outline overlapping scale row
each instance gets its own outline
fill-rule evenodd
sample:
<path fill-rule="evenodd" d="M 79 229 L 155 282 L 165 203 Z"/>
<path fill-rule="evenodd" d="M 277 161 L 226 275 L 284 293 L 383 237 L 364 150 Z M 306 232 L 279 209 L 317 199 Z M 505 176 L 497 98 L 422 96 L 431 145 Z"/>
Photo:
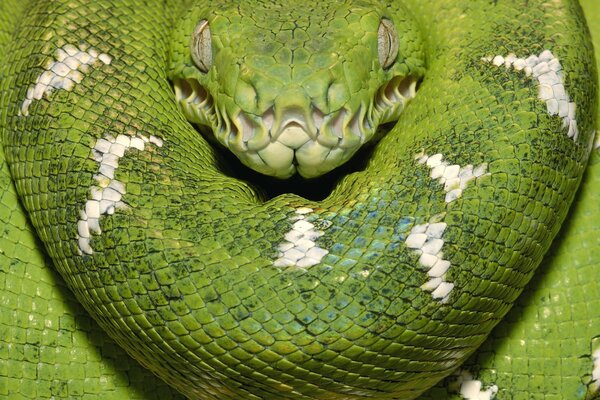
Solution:
<path fill-rule="evenodd" d="M 573 141 L 560 118 L 549 114 L 535 83 L 511 69 L 497 67 L 482 59 L 490 54 L 541 54 L 547 48 L 561 61 L 570 100 L 587 116 L 595 95 L 588 66 L 578 60 L 591 50 L 568 3 L 560 20 L 539 1 L 527 5 L 547 29 L 515 33 L 514 25 L 527 26 L 528 14 L 510 4 L 442 2 L 433 7 L 414 1 L 409 8 L 429 30 L 428 75 L 398 124 L 380 141 L 366 169 L 344 177 L 326 200 L 315 202 L 289 194 L 264 201 L 250 185 L 227 176 L 220 169 L 224 161 L 182 116 L 166 72 L 167 63 L 190 46 L 186 36 L 169 49 L 170 25 L 186 28 L 175 1 L 164 9 L 133 1 L 122 8 L 104 0 L 88 4 L 46 4 L 23 21 L 23 36 L 14 40 L 12 61 L 3 81 L 3 143 L 19 195 L 59 273 L 104 330 L 140 362 L 185 395 L 205 399 L 414 398 L 455 369 L 484 340 L 525 286 L 562 222 L 586 163 L 593 121 L 577 119 L 578 137 Z M 246 54 L 239 61 L 208 72 L 212 106 L 230 113 L 236 88 L 216 84 L 217 74 L 240 77 L 227 83 L 244 82 L 245 65 L 259 67 L 274 55 L 252 51 L 250 39 L 279 29 L 276 35 L 300 38 L 324 26 L 351 25 L 367 40 L 372 29 L 374 68 L 378 65 L 376 32 L 381 16 L 371 8 L 336 2 L 317 18 L 320 9 L 281 3 L 244 4 L 219 2 L 220 7 L 231 10 L 213 21 L 213 38 L 220 24 L 242 26 L 245 37 L 222 48 Z M 125 187 L 118 201 L 127 205 L 98 218 L 99 229 L 77 230 L 87 202 L 95 200 L 98 173 L 112 151 L 97 153 L 99 139 L 153 137 L 160 145 L 126 149 L 113 167 L 114 178 Z M 94 64 L 76 85 L 55 90 L 28 105 L 28 115 L 19 112 L 31 88 L 61 47 L 84 43 L 112 60 Z M 347 63 L 334 63 L 332 89 L 316 103 L 321 111 L 351 93 L 361 102 L 361 84 L 373 92 L 379 89 L 352 74 L 370 59 L 366 56 Z M 302 76 L 307 70 L 300 67 L 289 78 L 287 68 L 273 79 L 253 73 L 257 116 L 267 111 L 282 81 Z M 425 254 L 450 262 L 442 281 L 454 285 L 440 297 L 433 295 L 430 271 L 420 258 Z M 429 154 L 447 162 L 441 177 L 419 159 Z M 401 42 L 400 49 L 418 69 L 419 44 Z M 341 61 L 350 50 L 348 29 L 342 31 L 336 57 Z M 168 70 L 171 77 L 195 67 L 191 60 Z M 479 24 L 495 7 L 501 7 L 494 24 Z M 409 237 L 426 227 L 424 244 L 418 247 Z M 332 52 L 322 49 L 313 55 L 327 64 Z M 88 235 L 91 254 L 81 249 L 81 233 Z M 430 225 L 441 223 L 430 235 L 431 247 L 424 247 Z M 287 24 L 291 14 L 306 31 Z M 303 254 L 290 256 L 287 241 Z M 386 13 L 397 11 L 395 2 L 387 6 Z"/>

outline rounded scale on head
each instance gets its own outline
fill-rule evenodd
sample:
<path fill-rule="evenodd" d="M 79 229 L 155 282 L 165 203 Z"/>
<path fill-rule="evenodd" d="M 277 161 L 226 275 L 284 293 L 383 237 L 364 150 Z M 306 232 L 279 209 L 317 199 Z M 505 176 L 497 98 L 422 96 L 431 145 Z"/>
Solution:
<path fill-rule="evenodd" d="M 397 120 L 408 102 L 415 96 L 417 83 L 424 73 L 424 57 L 420 35 L 409 13 L 399 5 L 379 1 L 345 2 L 322 2 L 308 6 L 279 0 L 250 6 L 233 2 L 220 2 L 216 9 L 204 4 L 191 8 L 176 28 L 169 75 L 173 83 L 177 102 L 187 119 L 194 124 L 208 127 L 214 139 L 234 153 L 245 165 L 263 174 L 285 178 L 297 173 L 307 178 L 319 176 L 348 161 L 362 145 L 375 138 L 380 125 Z"/>

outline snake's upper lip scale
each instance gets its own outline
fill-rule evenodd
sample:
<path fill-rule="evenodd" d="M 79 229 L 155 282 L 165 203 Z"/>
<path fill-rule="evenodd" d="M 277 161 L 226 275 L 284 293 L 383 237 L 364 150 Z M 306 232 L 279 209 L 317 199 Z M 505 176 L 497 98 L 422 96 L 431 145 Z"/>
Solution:
<path fill-rule="evenodd" d="M 378 124 L 392 121 L 397 118 L 405 103 L 416 96 L 417 79 L 413 76 L 403 77 L 395 77 L 379 89 L 371 108 L 364 103 L 354 112 L 345 108 L 326 114 L 313 104 L 310 112 L 297 107 L 289 108 L 280 112 L 281 117 L 277 119 L 273 105 L 261 115 L 250 114 L 241 110 L 235 116 L 231 116 L 231 121 L 216 121 L 222 118 L 216 111 L 210 94 L 194 79 L 181 79 L 174 82 L 175 94 L 179 103 L 186 106 L 187 115 L 191 122 L 208 125 L 214 127 L 213 122 L 220 126 L 217 136 L 222 136 L 221 141 L 241 150 L 259 151 L 270 143 L 280 140 L 291 148 L 297 149 L 310 140 L 317 141 L 321 144 L 330 147 L 347 147 L 355 146 L 357 141 L 361 144 L 370 139 L 374 129 Z M 207 120 L 216 117 L 215 121 Z"/>
<path fill-rule="evenodd" d="M 317 141 L 321 144 L 332 148 L 337 147 L 350 148 L 361 144 L 369 140 L 373 134 L 374 127 L 381 123 L 389 122 L 398 118 L 399 114 L 403 109 L 406 102 L 415 97 L 416 93 L 417 79 L 411 75 L 405 78 L 397 77 L 391 80 L 378 91 L 374 104 L 378 116 L 373 114 L 373 109 L 367 114 L 368 108 L 364 103 L 354 112 L 345 108 L 327 114 L 323 112 L 314 104 L 310 113 L 294 108 L 282 111 L 280 121 L 276 122 L 274 108 L 270 107 L 262 116 L 253 118 L 241 110 L 234 119 L 244 145 L 250 150 L 257 151 L 267 146 L 269 142 L 280 141 L 292 148 L 297 149 L 310 140 Z M 264 130 L 259 129 L 259 125 L 264 125 Z M 254 119 L 254 123 L 247 122 Z"/>
<path fill-rule="evenodd" d="M 272 104 L 261 116 L 241 110 L 232 113 L 215 103 L 206 89 L 194 78 L 174 80 L 176 99 L 190 122 L 211 127 L 217 140 L 232 151 L 243 163 L 263 174 L 286 178 L 297 172 L 307 178 L 319 176 L 346 162 L 362 145 L 372 139 L 379 125 L 397 120 L 407 102 L 416 95 L 417 78 L 410 75 L 406 77 L 395 77 L 377 90 L 373 99 L 364 101 L 353 107 L 348 104 L 337 110 L 325 113 L 314 104 L 300 105 L 286 99 L 285 105 Z"/>

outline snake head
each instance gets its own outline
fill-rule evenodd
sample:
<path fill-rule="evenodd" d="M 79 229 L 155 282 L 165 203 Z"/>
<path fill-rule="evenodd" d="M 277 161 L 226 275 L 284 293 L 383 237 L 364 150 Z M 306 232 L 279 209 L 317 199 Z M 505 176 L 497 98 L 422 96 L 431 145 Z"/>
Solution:
<path fill-rule="evenodd" d="M 217 2 L 203 1 L 186 12 L 176 27 L 170 62 L 169 77 L 173 83 L 176 100 L 186 118 L 230 150 L 247 166 L 264 174 L 286 179 L 296 173 L 308 178 L 317 177 L 348 161 L 362 145 L 379 137 L 380 126 L 397 120 L 409 100 L 415 96 L 417 84 L 424 72 L 424 56 L 420 35 L 408 11 L 391 2 L 367 1 L 308 5 L 285 1 L 241 3 L 235 1 Z"/>

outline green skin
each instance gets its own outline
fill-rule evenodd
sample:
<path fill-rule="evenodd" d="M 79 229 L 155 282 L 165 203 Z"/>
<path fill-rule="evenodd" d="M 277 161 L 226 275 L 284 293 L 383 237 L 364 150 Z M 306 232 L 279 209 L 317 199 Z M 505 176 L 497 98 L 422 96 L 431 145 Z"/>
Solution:
<path fill-rule="evenodd" d="M 313 10 L 293 2 L 249 3 L 239 8 L 220 2 L 127 2 L 37 1 L 7 1 L 0 3 L 1 104 L 0 234 L 0 396 L 11 398 L 176 398 L 223 399 L 371 399 L 459 398 L 453 373 L 461 364 L 486 385 L 498 385 L 497 399 L 591 399 L 598 395 L 592 379 L 593 353 L 600 345 L 600 285 L 594 277 L 600 241 L 594 220 L 600 213 L 600 163 L 592 159 L 568 224 L 563 224 L 590 155 L 596 118 L 596 74 L 592 48 L 579 4 L 572 1 L 435 1 L 435 6 L 419 1 L 404 1 L 405 6 L 372 1 L 332 2 Z M 257 188 L 222 171 L 242 168 L 197 133 L 175 101 L 171 81 L 195 78 L 230 119 L 241 110 L 257 116 L 273 105 L 301 108 L 315 105 L 325 113 L 372 103 L 392 78 L 423 75 L 418 95 L 377 145 L 364 169 L 342 177 L 326 200 L 312 201 L 290 193 L 266 200 Z M 113 177 L 126 187 L 122 206 L 99 218 L 101 233 L 91 235 L 89 254 L 79 240 L 78 225 L 98 180 L 97 140 L 110 136 L 158 137 L 163 145 L 147 142 L 143 150 L 126 150 Z M 569 138 L 560 118 L 549 114 L 535 79 L 514 69 L 494 66 L 487 58 L 512 53 L 524 58 L 548 50 L 560 60 L 565 87 L 577 110 L 578 138 Z M 111 62 L 95 61 L 72 88 L 53 90 L 23 109 L 28 92 L 61 49 L 70 44 L 110 55 Z M 409 239 L 414 228 L 427 223 L 444 223 L 442 255 L 451 265 L 443 280 L 455 285 L 444 300 L 423 289 L 430 279 Z M 326 251 L 314 266 L 278 266 L 281 246 L 299 218 L 313 226 L 315 246 Z M 483 166 L 486 172 L 467 182 L 459 197 L 448 202 L 444 186 L 418 158 L 441 153 L 449 164 Z M 190 37 L 198 21 L 208 17 L 213 39 L 213 65 L 206 75 L 197 69 L 190 55 Z M 384 70 L 378 62 L 377 31 L 381 17 L 392 19 L 401 38 L 395 65 Z M 530 285 L 526 286 L 562 226 L 561 237 Z M 280 42 L 299 55 L 291 63 Z M 289 39 L 290 19 L 299 32 Z M 212 125 L 208 113 L 201 123 Z M 252 85 L 258 96 L 247 95 Z"/>

